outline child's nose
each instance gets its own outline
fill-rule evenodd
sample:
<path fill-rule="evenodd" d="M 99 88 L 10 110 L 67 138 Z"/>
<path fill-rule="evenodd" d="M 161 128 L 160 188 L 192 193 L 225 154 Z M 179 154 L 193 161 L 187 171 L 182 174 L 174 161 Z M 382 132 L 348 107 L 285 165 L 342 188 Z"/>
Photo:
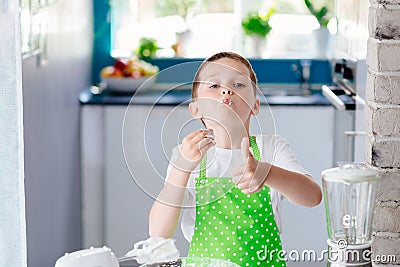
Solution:
<path fill-rule="evenodd" d="M 222 88 L 221 93 L 222 96 L 229 95 L 233 95 L 234 94 L 233 90 L 227 89 L 223 89 Z"/>

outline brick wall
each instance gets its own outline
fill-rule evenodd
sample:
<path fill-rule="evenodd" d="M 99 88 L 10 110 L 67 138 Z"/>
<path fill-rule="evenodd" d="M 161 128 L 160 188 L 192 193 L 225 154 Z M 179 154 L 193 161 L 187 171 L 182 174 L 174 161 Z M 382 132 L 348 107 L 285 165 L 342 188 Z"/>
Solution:
<path fill-rule="evenodd" d="M 374 266 L 400 265 L 400 0 L 370 0 L 371 5 L 369 15 L 369 31 L 370 37 L 368 43 L 367 61 L 368 69 L 366 99 L 366 129 L 367 135 L 366 154 L 367 162 L 381 170 L 381 178 L 379 182 L 373 227 L 373 243 L 372 247 L 373 257 L 377 255 L 396 255 L 396 260 L 389 262 L 378 262 Z"/>

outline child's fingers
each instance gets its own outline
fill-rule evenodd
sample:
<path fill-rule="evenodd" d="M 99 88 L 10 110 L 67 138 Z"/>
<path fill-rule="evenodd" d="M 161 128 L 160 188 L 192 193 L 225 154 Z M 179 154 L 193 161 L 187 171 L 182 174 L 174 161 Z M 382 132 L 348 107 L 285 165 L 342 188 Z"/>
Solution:
<path fill-rule="evenodd" d="M 192 137 L 191 136 L 190 143 L 194 144 L 198 143 L 204 139 L 206 134 L 205 132 L 201 132 L 196 135 Z"/>
<path fill-rule="evenodd" d="M 240 179 L 238 183 L 237 182 L 237 186 L 240 190 L 244 190 L 249 188 L 249 184 L 247 180 L 246 182 L 244 179 Z"/>
<path fill-rule="evenodd" d="M 191 138 L 191 142 L 196 143 L 200 142 L 211 132 L 208 130 L 199 130 L 202 132 L 200 132 L 196 135 L 195 135 Z"/>
<path fill-rule="evenodd" d="M 260 188 L 258 188 L 254 190 L 249 189 L 245 189 L 241 191 L 245 194 L 252 194 L 257 192 L 260 191 Z"/>
<path fill-rule="evenodd" d="M 238 176 L 243 174 L 241 173 L 243 173 L 245 169 L 245 165 L 244 164 L 240 164 L 238 165 L 232 169 L 231 176 L 233 177 Z"/>
<path fill-rule="evenodd" d="M 242 182 L 244 183 L 240 183 L 236 186 L 244 193 L 247 194 L 251 194 L 259 191 L 261 189 L 258 187 L 254 187 L 254 188 L 250 186 L 251 185 L 247 182 Z"/>
<path fill-rule="evenodd" d="M 209 138 L 205 138 L 207 137 L 203 138 L 197 142 L 198 147 L 201 152 L 201 150 L 202 148 L 210 143 L 213 143 L 214 141 L 213 139 Z"/>
<path fill-rule="evenodd" d="M 209 139 L 210 141 L 204 144 L 200 149 L 201 156 L 202 155 L 204 155 L 209 148 L 214 145 L 214 141 L 208 138 L 207 137 L 208 141 Z"/>
<path fill-rule="evenodd" d="M 211 142 L 206 145 L 203 147 L 202 147 L 200 151 L 202 155 L 211 147 L 215 144 L 211 141 Z"/>
<path fill-rule="evenodd" d="M 195 136 L 203 132 L 203 130 L 201 129 L 194 131 L 190 133 L 186 136 L 187 139 L 191 139 Z"/>
<path fill-rule="evenodd" d="M 238 184 L 241 180 L 242 179 L 242 175 L 240 174 L 241 175 L 236 175 L 232 177 L 232 181 L 234 184 Z"/>
<path fill-rule="evenodd" d="M 200 135 L 205 135 L 208 130 L 206 129 L 200 129 L 198 130 L 197 130 L 188 134 L 185 138 L 188 140 L 192 140 L 195 136 Z"/>
<path fill-rule="evenodd" d="M 249 184 L 248 193 L 254 193 L 259 191 L 262 187 L 262 182 L 258 181 L 257 181 L 254 179 L 252 179 Z"/>
<path fill-rule="evenodd" d="M 242 193 L 247 194 L 251 194 L 251 193 L 248 189 L 244 189 L 243 191 L 242 189 Z"/>
<path fill-rule="evenodd" d="M 244 190 L 245 190 L 249 193 L 253 193 L 259 191 L 262 187 L 260 182 L 253 178 L 254 179 L 242 179 L 238 181 L 237 186 L 237 187 L 243 191 Z"/>
<path fill-rule="evenodd" d="M 249 185 L 249 181 L 250 181 L 248 177 L 245 173 L 241 173 L 240 175 L 235 176 L 235 178 L 236 182 L 237 180 L 236 185 L 241 187 L 241 189 L 245 187 L 247 188 Z"/>

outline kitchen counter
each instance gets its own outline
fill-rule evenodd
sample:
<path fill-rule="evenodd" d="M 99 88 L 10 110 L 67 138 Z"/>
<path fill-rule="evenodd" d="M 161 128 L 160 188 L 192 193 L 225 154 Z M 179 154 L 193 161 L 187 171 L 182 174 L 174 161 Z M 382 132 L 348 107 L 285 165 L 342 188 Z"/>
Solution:
<path fill-rule="evenodd" d="M 89 89 L 80 92 L 79 99 L 80 103 L 84 105 L 126 105 L 130 104 L 141 105 L 178 105 L 184 103 L 190 103 L 191 95 L 191 91 L 186 89 L 177 89 L 168 91 L 155 89 L 143 92 L 139 92 L 135 94 L 127 94 L 105 91 L 99 94 L 95 94 Z M 278 105 L 301 106 L 330 106 L 331 104 L 322 94 L 320 90 L 311 90 L 309 94 L 296 94 L 292 95 L 283 93 L 278 95 L 274 94 L 268 94 L 264 97 L 257 96 L 260 98 L 261 104 Z"/>

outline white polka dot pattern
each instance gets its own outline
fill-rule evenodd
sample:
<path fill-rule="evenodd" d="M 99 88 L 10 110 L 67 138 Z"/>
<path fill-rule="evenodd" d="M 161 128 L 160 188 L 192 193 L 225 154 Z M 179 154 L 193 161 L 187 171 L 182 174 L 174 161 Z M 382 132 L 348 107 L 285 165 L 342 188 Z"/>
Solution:
<path fill-rule="evenodd" d="M 231 179 L 222 177 L 206 177 L 205 172 L 200 171 L 200 177 L 196 178 L 196 198 L 198 201 L 196 207 L 196 216 L 195 229 L 189 252 L 189 256 L 194 256 L 217 258 L 231 261 L 241 266 L 286 266 L 286 262 L 282 259 L 278 259 L 279 252 L 282 248 L 280 236 L 275 220 L 271 204 L 269 187 L 264 186 L 262 190 L 256 193 L 249 195 L 244 194 L 232 183 Z M 254 153 L 256 144 L 254 140 L 250 141 Z M 205 158 L 203 158 L 203 163 L 205 167 Z"/>

